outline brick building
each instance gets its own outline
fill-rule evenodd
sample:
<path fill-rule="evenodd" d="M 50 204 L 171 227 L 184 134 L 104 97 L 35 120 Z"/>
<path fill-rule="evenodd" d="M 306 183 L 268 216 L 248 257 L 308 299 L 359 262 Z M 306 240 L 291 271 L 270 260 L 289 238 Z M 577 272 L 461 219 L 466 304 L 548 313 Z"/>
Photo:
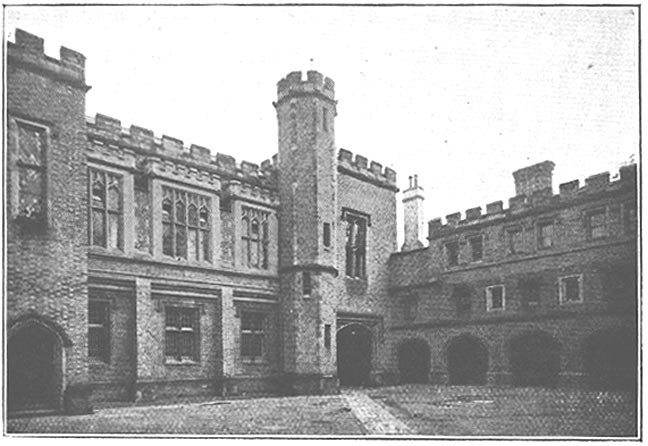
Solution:
<path fill-rule="evenodd" d="M 636 347 L 636 213 L 635 170 L 625 167 L 618 182 L 596 175 L 582 189 L 571 183 L 561 186 L 560 195 L 551 195 L 551 163 L 516 172 L 520 190 L 506 211 L 499 202 L 489 205 L 483 217 L 477 209 L 449 217 L 446 225 L 431 221 L 428 248 L 421 241 L 423 194 L 415 179 L 404 193 L 406 231 L 403 252 L 396 252 L 396 173 L 380 164 L 335 146 L 336 101 L 333 81 L 314 71 L 291 73 L 277 83 L 278 154 L 259 165 L 234 158 L 135 126 L 124 128 L 119 120 L 102 115 L 85 117 L 84 55 L 62 47 L 58 60 L 44 54 L 42 39 L 18 29 L 7 51 L 7 367 L 9 410 L 59 409 L 83 412 L 92 400 L 151 400 L 172 396 L 335 392 L 339 385 L 379 384 L 410 380 L 464 382 L 550 382 L 527 371 L 512 373 L 506 342 L 519 332 L 550 359 L 551 379 L 578 383 L 617 342 Z M 607 381 L 618 375 L 610 368 L 587 374 Z M 634 373 L 631 350 L 626 352 L 624 373 Z M 470 357 L 480 358 L 477 376 L 465 362 Z"/>

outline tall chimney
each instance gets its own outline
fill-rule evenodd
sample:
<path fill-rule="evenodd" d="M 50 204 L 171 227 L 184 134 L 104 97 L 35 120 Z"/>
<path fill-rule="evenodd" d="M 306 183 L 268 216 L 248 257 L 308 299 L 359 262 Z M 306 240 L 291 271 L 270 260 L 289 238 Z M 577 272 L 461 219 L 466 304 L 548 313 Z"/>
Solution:
<path fill-rule="evenodd" d="M 417 174 L 409 177 L 409 187 L 403 192 L 404 216 L 404 243 L 401 251 L 407 251 L 425 247 L 421 240 L 425 228 L 425 224 L 423 212 L 423 189 L 418 184 Z"/>
<path fill-rule="evenodd" d="M 531 196 L 533 192 L 552 188 L 552 174 L 555 164 L 550 161 L 545 161 L 540 163 L 520 169 L 514 172 L 513 173 L 515 184 L 516 196 L 524 195 Z"/>

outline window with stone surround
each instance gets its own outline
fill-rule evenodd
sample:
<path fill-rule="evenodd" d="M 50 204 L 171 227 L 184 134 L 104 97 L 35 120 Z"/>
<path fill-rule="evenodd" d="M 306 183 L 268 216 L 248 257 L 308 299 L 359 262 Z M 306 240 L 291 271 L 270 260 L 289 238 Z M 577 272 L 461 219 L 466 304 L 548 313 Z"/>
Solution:
<path fill-rule="evenodd" d="M 505 289 L 504 285 L 494 285 L 486 288 L 486 307 L 487 311 L 503 311 L 505 308 Z"/>
<path fill-rule="evenodd" d="M 241 311 L 241 358 L 248 360 L 258 360 L 264 358 L 265 348 L 265 324 L 268 313 L 249 311 Z"/>
<path fill-rule="evenodd" d="M 346 276 L 354 278 L 366 278 L 366 254 L 367 234 L 368 220 L 367 216 L 349 211 L 346 211 L 343 216 L 346 222 Z"/>
<path fill-rule="evenodd" d="M 96 169 L 89 168 L 89 192 L 90 198 L 89 209 L 89 238 L 91 246 L 98 246 L 111 249 L 123 249 L 122 200 L 122 176 Z"/>
<path fill-rule="evenodd" d="M 586 220 L 587 238 L 590 240 L 594 240 L 604 238 L 607 236 L 606 213 L 605 208 L 602 208 L 586 212 Z"/>
<path fill-rule="evenodd" d="M 471 262 L 479 262 L 483 260 L 483 235 L 478 235 L 474 236 L 468 238 L 468 242 L 471 250 Z"/>
<path fill-rule="evenodd" d="M 513 227 L 506 230 L 507 246 L 509 254 L 517 254 L 523 252 L 523 232 L 521 227 Z"/>
<path fill-rule="evenodd" d="M 623 221 L 625 234 L 631 236 L 637 236 L 637 207 L 635 203 L 628 202 L 623 204 Z"/>
<path fill-rule="evenodd" d="M 167 361 L 188 362 L 199 362 L 200 354 L 199 313 L 199 308 L 172 306 L 165 306 L 165 356 Z"/>
<path fill-rule="evenodd" d="M 551 248 L 554 244 L 554 225 L 553 221 L 549 220 L 547 221 L 542 221 L 537 224 L 537 231 L 538 249 L 547 249 Z"/>
<path fill-rule="evenodd" d="M 570 275 L 570 276 L 559 277 L 559 300 L 560 304 L 577 303 L 582 302 L 582 275 Z"/>
<path fill-rule="evenodd" d="M 106 300 L 100 300 L 90 299 L 88 302 L 88 357 L 94 359 L 109 363 L 110 359 L 110 302 Z"/>
<path fill-rule="evenodd" d="M 210 199 L 197 194 L 167 187 L 163 187 L 162 214 L 163 244 L 163 254 L 172 257 L 194 261 L 211 262 Z"/>
<path fill-rule="evenodd" d="M 251 268 L 264 269 L 268 269 L 269 265 L 269 212 L 249 207 L 242 207 L 242 240 L 243 260 L 245 265 Z"/>
<path fill-rule="evenodd" d="M 46 128 L 18 121 L 17 125 L 18 129 L 17 136 L 17 146 L 18 196 L 17 217 L 34 221 L 43 221 L 45 216 L 45 160 L 47 140 L 47 132 Z"/>
<path fill-rule="evenodd" d="M 457 266 L 459 257 L 459 245 L 457 241 L 451 241 L 444 244 L 446 258 L 447 266 Z"/>

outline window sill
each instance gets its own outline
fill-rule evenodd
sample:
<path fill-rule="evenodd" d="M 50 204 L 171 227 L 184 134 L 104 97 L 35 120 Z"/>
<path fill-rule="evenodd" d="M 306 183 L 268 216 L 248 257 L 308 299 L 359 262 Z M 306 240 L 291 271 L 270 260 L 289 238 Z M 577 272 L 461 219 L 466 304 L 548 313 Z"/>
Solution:
<path fill-rule="evenodd" d="M 572 300 L 568 301 L 560 301 L 560 305 L 563 306 L 575 305 L 582 304 L 583 302 L 583 300 Z"/>
<path fill-rule="evenodd" d="M 194 360 L 188 359 L 184 359 L 180 360 L 167 358 L 165 360 L 165 365 L 176 366 L 199 366 L 200 362 Z"/>
<path fill-rule="evenodd" d="M 264 359 L 244 358 L 242 358 L 241 362 L 246 365 L 267 365 L 268 361 Z"/>
<path fill-rule="evenodd" d="M 110 366 L 110 362 L 102 359 L 93 357 L 89 357 L 89 365 L 93 367 L 106 367 Z"/>

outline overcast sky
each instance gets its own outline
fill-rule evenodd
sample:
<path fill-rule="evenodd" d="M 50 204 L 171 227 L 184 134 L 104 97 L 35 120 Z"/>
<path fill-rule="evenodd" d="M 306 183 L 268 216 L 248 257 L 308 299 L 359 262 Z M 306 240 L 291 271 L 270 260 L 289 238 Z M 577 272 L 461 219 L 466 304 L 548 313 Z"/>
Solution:
<path fill-rule="evenodd" d="M 630 7 L 241 7 L 212 6 L 192 7 L 11 7 L 5 10 L 5 37 L 11 40 L 17 26 L 45 38 L 46 53 L 56 57 L 61 44 L 86 54 L 86 80 L 93 87 L 87 95 L 87 114 L 103 113 L 121 119 L 124 126 L 139 125 L 210 149 L 258 163 L 277 152 L 276 118 L 272 103 L 276 95 L 276 82 L 290 71 L 314 68 L 335 80 L 338 109 L 336 124 L 336 145 L 396 169 L 402 190 L 409 175 L 417 173 L 426 194 L 426 220 L 514 196 L 512 171 L 548 159 L 555 162 L 554 185 L 607 170 L 615 170 L 638 151 L 638 10 Z"/>

